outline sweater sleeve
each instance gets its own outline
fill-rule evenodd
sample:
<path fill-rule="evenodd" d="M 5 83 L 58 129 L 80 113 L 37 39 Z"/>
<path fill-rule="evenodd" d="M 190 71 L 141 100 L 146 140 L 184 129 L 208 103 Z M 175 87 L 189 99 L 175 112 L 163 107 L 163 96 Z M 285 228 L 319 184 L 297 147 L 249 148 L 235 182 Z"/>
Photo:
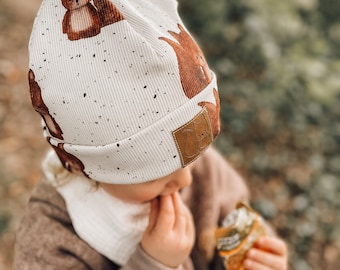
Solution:
<path fill-rule="evenodd" d="M 63 200 L 57 191 L 52 186 L 42 181 L 34 190 L 29 201 L 24 215 L 17 231 L 15 247 L 13 269 L 16 270 L 41 270 L 58 269 L 87 270 L 91 269 L 96 270 L 107 270 L 120 269 L 105 257 L 99 254 L 78 237 L 74 231 Z"/>
<path fill-rule="evenodd" d="M 189 270 L 193 269 L 192 266 L 191 261 L 189 260 L 184 264 L 176 268 L 171 268 L 163 265 L 151 257 L 144 251 L 143 250 L 140 245 L 139 245 L 134 253 L 131 257 L 128 262 L 125 266 L 120 269 L 123 270 L 146 270 L 144 269 L 153 270 Z"/>

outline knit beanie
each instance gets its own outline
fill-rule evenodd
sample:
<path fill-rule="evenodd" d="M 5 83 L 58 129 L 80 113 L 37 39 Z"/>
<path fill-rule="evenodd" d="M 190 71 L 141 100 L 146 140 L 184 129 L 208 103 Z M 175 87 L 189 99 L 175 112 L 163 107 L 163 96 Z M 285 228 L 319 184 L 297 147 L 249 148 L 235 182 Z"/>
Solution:
<path fill-rule="evenodd" d="M 71 172 L 78 173 L 100 182 L 120 184 L 129 184 L 140 183 L 163 177 L 189 164 L 204 152 L 219 132 L 219 112 L 220 106 L 215 75 L 209 68 L 199 47 L 183 24 L 177 12 L 177 1 L 171 0 L 44 0 L 34 23 L 29 45 L 29 82 L 32 104 L 35 110 L 41 115 L 45 138 L 55 151 L 64 167 Z"/>

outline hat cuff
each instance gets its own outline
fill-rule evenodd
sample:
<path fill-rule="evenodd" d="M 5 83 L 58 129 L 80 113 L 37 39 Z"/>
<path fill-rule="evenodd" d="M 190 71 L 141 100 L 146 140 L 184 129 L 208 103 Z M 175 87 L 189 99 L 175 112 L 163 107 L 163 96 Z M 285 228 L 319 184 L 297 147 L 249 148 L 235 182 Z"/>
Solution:
<path fill-rule="evenodd" d="M 193 120 L 201 111 L 206 109 L 197 104 L 201 102 L 209 102 L 215 104 L 214 88 L 217 91 L 216 75 L 212 72 L 212 79 L 208 86 L 198 94 L 164 117 L 148 127 L 139 132 L 117 142 L 100 146 L 77 145 L 64 142 L 63 147 L 66 152 L 74 156 L 82 162 L 84 166 L 83 173 L 90 178 L 99 182 L 118 184 L 133 184 L 146 182 L 166 176 L 179 169 L 184 166 L 178 144 L 173 135 L 174 131 Z M 53 145 L 56 146 L 61 142 L 52 138 L 48 141 Z"/>

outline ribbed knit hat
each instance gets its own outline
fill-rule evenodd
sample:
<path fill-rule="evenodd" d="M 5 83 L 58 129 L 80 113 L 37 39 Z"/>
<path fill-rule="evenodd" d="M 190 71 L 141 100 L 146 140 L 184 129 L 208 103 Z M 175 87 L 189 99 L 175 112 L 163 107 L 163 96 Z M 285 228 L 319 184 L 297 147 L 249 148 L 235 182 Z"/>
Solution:
<path fill-rule="evenodd" d="M 172 0 L 73 0 L 44 0 L 35 20 L 29 46 L 30 58 L 29 84 L 33 107 L 43 117 L 44 135 L 56 152 L 64 167 L 73 172 L 81 173 L 92 179 L 101 182 L 122 184 L 141 183 L 165 176 L 195 160 L 211 143 L 219 131 L 219 100 L 215 75 L 210 71 L 203 55 L 197 44 L 187 31 L 177 13 L 177 2 Z"/>

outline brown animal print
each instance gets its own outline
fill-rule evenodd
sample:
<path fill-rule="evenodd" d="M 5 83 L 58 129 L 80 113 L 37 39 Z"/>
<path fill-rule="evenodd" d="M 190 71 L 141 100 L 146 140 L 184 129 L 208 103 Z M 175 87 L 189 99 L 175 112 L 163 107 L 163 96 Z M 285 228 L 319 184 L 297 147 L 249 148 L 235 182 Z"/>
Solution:
<path fill-rule="evenodd" d="M 62 0 L 62 5 L 68 10 L 64 16 L 62 24 L 63 32 L 67 34 L 69 40 L 75 40 L 92 37 L 98 35 L 100 32 L 101 20 L 99 15 L 97 11 L 94 7 L 90 2 L 90 0 Z"/>
<path fill-rule="evenodd" d="M 165 41 L 172 46 L 177 56 L 181 81 L 184 92 L 188 98 L 192 98 L 208 86 L 211 80 L 211 73 L 201 50 L 195 42 L 182 26 L 178 24 L 180 31 L 178 34 L 171 31 L 168 32 L 179 42 L 176 42 L 164 37 L 158 38 Z M 218 135 L 220 128 L 220 100 L 218 94 L 218 90 L 213 89 L 216 102 L 216 106 L 209 102 L 201 102 L 197 105 L 207 108 L 211 122 L 214 138 Z"/>
<path fill-rule="evenodd" d="M 218 92 L 214 87 L 213 92 L 214 90 L 214 96 L 216 101 L 216 105 L 212 104 L 214 103 L 206 102 L 202 102 L 198 103 L 199 106 L 207 108 L 211 122 L 213 135 L 214 138 L 219 134 L 220 130 L 220 101 L 218 93 Z"/>
<path fill-rule="evenodd" d="M 41 92 L 41 88 L 40 87 L 36 81 L 34 72 L 30 69 L 28 75 L 30 92 L 31 100 L 33 106 L 36 111 L 40 114 L 44 121 L 51 135 L 57 138 L 62 140 L 63 138 L 62 133 L 63 135 L 61 128 L 49 112 L 49 110 L 45 104 L 42 98 Z"/>
<path fill-rule="evenodd" d="M 62 23 L 63 33 L 66 33 L 68 35 L 68 39 L 72 41 L 92 37 L 98 35 L 101 31 L 101 27 L 109 25 L 119 21 L 124 20 L 123 16 L 113 3 L 108 0 L 94 0 L 94 5 L 90 4 L 90 0 L 62 0 L 62 4 L 67 10 Z"/>
<path fill-rule="evenodd" d="M 211 80 L 211 74 L 206 61 L 202 52 L 199 47 L 189 34 L 185 30 L 182 26 L 178 24 L 180 31 L 178 34 L 172 31 L 168 31 L 179 43 L 165 37 L 158 38 L 165 41 L 171 46 L 172 46 L 177 56 L 182 86 L 186 96 L 190 99 L 199 93 L 208 85 Z"/>
<path fill-rule="evenodd" d="M 60 127 L 53 117 L 50 115 L 48 107 L 45 104 L 42 98 L 40 85 L 36 82 L 34 73 L 30 68 L 28 77 L 30 92 L 32 104 L 35 110 L 40 114 L 44 121 L 51 135 L 56 138 L 63 140 L 62 131 Z M 63 165 L 66 169 L 72 172 L 80 172 L 84 175 L 88 177 L 84 171 L 84 166 L 82 162 L 76 157 L 69 153 L 64 150 L 64 144 L 59 142 L 58 146 L 54 146 L 50 141 L 50 136 L 46 139 L 53 148 L 57 154 Z"/>
<path fill-rule="evenodd" d="M 94 4 L 96 7 L 101 19 L 101 27 L 112 24 L 119 21 L 124 20 L 123 16 L 113 3 L 108 0 L 93 0 Z"/>
<path fill-rule="evenodd" d="M 50 143 L 50 138 L 47 138 L 48 141 L 55 151 L 61 162 L 64 168 L 73 173 L 81 174 L 87 176 L 85 177 L 89 177 L 84 171 L 85 167 L 81 160 L 69 153 L 64 150 L 64 144 L 60 143 L 56 146 Z"/>

